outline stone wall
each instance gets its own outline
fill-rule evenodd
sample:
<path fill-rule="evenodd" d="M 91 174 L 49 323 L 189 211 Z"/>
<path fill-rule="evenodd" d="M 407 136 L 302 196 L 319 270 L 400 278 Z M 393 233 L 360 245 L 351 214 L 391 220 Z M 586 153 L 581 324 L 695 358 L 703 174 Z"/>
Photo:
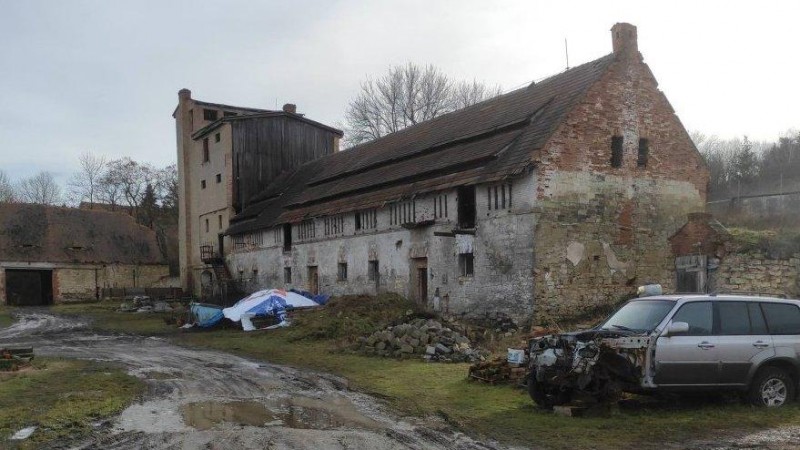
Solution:
<path fill-rule="evenodd" d="M 620 55 L 603 79 L 594 85 L 536 158 L 540 182 L 537 195 L 539 218 L 537 223 L 535 289 L 537 322 L 553 322 L 586 314 L 599 307 L 612 304 L 635 292 L 637 286 L 649 282 L 661 283 L 668 291 L 674 284 L 674 264 L 668 238 L 684 224 L 688 213 L 704 209 L 708 173 L 703 161 L 665 97 L 658 89 L 653 75 L 637 54 L 627 57 Z M 612 139 L 615 135 L 623 139 L 621 167 L 611 166 Z M 646 165 L 639 164 L 641 139 L 646 139 Z"/>
<path fill-rule="evenodd" d="M 751 293 L 775 295 L 783 295 L 793 298 L 800 297 L 800 254 L 794 254 L 791 258 L 783 259 L 775 259 L 759 252 L 752 253 L 728 253 L 720 262 L 718 269 L 712 273 L 716 291 L 728 293 Z"/>

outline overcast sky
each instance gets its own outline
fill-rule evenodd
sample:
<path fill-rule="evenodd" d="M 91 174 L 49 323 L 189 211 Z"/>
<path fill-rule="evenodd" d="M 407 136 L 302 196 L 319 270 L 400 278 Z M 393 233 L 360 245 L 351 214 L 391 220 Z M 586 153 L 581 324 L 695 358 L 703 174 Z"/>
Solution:
<path fill-rule="evenodd" d="M 179 88 L 189 88 L 198 100 L 272 109 L 290 101 L 311 119 L 335 125 L 341 122 L 344 109 L 366 76 L 383 74 L 389 66 L 409 62 L 435 65 L 454 78 L 477 79 L 509 90 L 565 69 L 564 38 L 568 40 L 570 65 L 574 66 L 611 52 L 610 26 L 622 20 L 638 26 L 639 48 L 687 129 L 727 137 L 747 135 L 756 140 L 773 140 L 791 128 L 800 128 L 800 89 L 797 85 L 800 3 L 785 1 L 682 1 L 664 2 L 622 1 L 397 1 L 132 1 L 0 0 L 0 167 L 15 179 L 48 169 L 63 182 L 76 167 L 79 154 L 86 150 L 113 158 L 127 156 L 163 167 L 176 159 L 173 112 Z"/>

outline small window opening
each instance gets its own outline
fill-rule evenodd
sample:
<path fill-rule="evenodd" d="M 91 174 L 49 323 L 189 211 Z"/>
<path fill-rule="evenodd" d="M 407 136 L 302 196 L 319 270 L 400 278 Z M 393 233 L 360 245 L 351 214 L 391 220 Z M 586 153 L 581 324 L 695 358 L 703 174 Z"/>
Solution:
<path fill-rule="evenodd" d="M 470 277 L 474 276 L 474 257 L 473 253 L 462 253 L 464 254 L 459 254 L 458 258 L 459 270 L 460 276 L 465 277 Z"/>
<path fill-rule="evenodd" d="M 220 133 L 216 133 L 215 136 L 215 142 L 220 142 Z"/>
<path fill-rule="evenodd" d="M 208 232 L 209 232 L 209 219 L 206 218 L 205 221 L 205 231 Z"/>
<path fill-rule="evenodd" d="M 209 147 L 209 143 L 208 138 L 204 138 L 203 141 L 203 162 L 209 162 L 210 158 Z"/>
<path fill-rule="evenodd" d="M 291 267 L 285 267 L 284 270 L 284 283 L 287 284 L 291 284 L 292 282 L 292 272 Z"/>
<path fill-rule="evenodd" d="M 214 121 L 217 120 L 217 112 L 216 110 L 208 109 L 203 109 L 203 114 L 204 120 L 210 121 Z"/>
<path fill-rule="evenodd" d="M 379 274 L 379 265 L 378 261 L 369 261 L 368 266 L 368 280 L 371 281 L 377 281 Z"/>
<path fill-rule="evenodd" d="M 649 150 L 649 144 L 648 139 L 644 138 L 640 138 L 639 141 L 638 153 L 637 164 L 638 167 L 645 167 L 647 166 Z"/>
<path fill-rule="evenodd" d="M 216 183 L 221 183 L 221 174 L 216 174 Z"/>
<path fill-rule="evenodd" d="M 460 228 L 474 228 L 476 223 L 475 186 L 463 186 L 458 188 L 458 223 Z"/>
<path fill-rule="evenodd" d="M 222 215 L 218 215 L 218 228 L 221 230 L 223 226 L 223 220 Z"/>
<path fill-rule="evenodd" d="M 291 224 L 283 224 L 283 251 L 290 251 L 292 246 L 292 233 Z"/>
<path fill-rule="evenodd" d="M 347 263 L 338 263 L 337 281 L 346 281 L 348 276 L 347 273 Z"/>
<path fill-rule="evenodd" d="M 206 180 L 201 180 L 201 189 L 205 189 L 206 187 Z"/>
<path fill-rule="evenodd" d="M 614 168 L 618 168 L 622 166 L 623 158 L 623 137 L 619 136 L 613 136 L 611 144 L 611 154 L 610 165 Z"/>

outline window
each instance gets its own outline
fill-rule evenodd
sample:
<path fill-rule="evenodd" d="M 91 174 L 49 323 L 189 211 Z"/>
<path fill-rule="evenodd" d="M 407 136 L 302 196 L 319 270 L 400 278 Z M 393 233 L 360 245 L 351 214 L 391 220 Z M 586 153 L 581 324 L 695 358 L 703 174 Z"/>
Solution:
<path fill-rule="evenodd" d="M 206 218 L 205 221 L 205 231 L 208 232 L 209 232 L 209 219 Z"/>
<path fill-rule="evenodd" d="M 285 267 L 284 270 L 284 283 L 287 284 L 291 284 L 292 282 L 292 272 L 291 267 Z"/>
<path fill-rule="evenodd" d="M 244 235 L 239 234 L 241 235 L 236 235 L 232 237 L 233 246 L 234 250 L 239 250 L 244 248 L 245 246 L 245 242 Z"/>
<path fill-rule="evenodd" d="M 638 154 L 637 163 L 637 167 L 643 168 L 647 166 L 648 157 L 649 149 L 649 144 L 648 139 L 644 138 L 640 138 L 639 141 Z"/>
<path fill-rule="evenodd" d="M 685 322 L 689 324 L 689 330 L 686 335 L 702 336 L 711 334 L 712 326 L 712 304 L 709 302 L 686 303 L 672 318 L 672 322 Z"/>
<path fill-rule="evenodd" d="M 216 183 L 221 183 L 221 174 L 216 174 Z"/>
<path fill-rule="evenodd" d="M 217 113 L 219 113 L 215 110 L 209 109 L 203 109 L 203 116 L 204 120 L 210 121 L 214 121 L 217 120 Z"/>
<path fill-rule="evenodd" d="M 462 228 L 474 228 L 476 223 L 475 186 L 463 186 L 458 188 L 458 225 Z"/>
<path fill-rule="evenodd" d="M 747 304 L 743 302 L 719 302 L 717 305 L 719 328 L 718 334 L 723 335 L 747 335 L 751 334 L 750 325 L 750 319 Z"/>
<path fill-rule="evenodd" d="M 215 142 L 220 142 L 220 133 L 216 133 L 215 136 Z"/>
<path fill-rule="evenodd" d="M 492 210 L 506 209 L 506 208 L 510 209 L 512 204 L 511 189 L 511 183 L 505 183 L 500 185 L 490 186 L 487 189 L 487 209 Z"/>
<path fill-rule="evenodd" d="M 434 214 L 435 219 L 447 218 L 448 216 L 447 199 L 447 195 L 440 195 L 433 198 Z"/>
<path fill-rule="evenodd" d="M 282 242 L 283 232 L 282 228 L 274 228 L 273 232 L 274 240 L 274 244 L 281 244 Z"/>
<path fill-rule="evenodd" d="M 412 200 L 393 204 L 390 208 L 390 225 L 402 225 L 408 223 L 414 223 L 416 220 L 416 206 L 415 201 L 413 198 Z"/>
<path fill-rule="evenodd" d="M 463 254 L 459 254 L 458 257 L 459 272 L 460 276 L 465 277 L 470 277 L 474 276 L 474 253 L 465 253 Z"/>
<path fill-rule="evenodd" d="M 315 224 L 313 219 L 303 220 L 299 225 L 299 231 L 298 236 L 300 240 L 304 240 L 311 239 L 315 237 Z"/>
<path fill-rule="evenodd" d="M 800 334 L 800 310 L 797 306 L 789 304 L 769 303 L 763 302 L 761 305 L 768 327 L 770 334 L 777 335 L 789 335 Z"/>
<path fill-rule="evenodd" d="M 337 280 L 338 281 L 342 282 L 347 280 L 347 263 L 338 263 Z"/>
<path fill-rule="evenodd" d="M 377 209 L 368 209 L 370 210 L 359 211 L 355 213 L 355 230 L 360 230 L 373 229 L 377 228 Z"/>
<path fill-rule="evenodd" d="M 209 146 L 208 138 L 204 138 L 203 141 L 203 162 L 209 162 L 210 159 Z"/>
<path fill-rule="evenodd" d="M 766 323 L 763 313 L 758 303 L 748 303 L 748 309 L 752 331 L 753 334 L 759 335 L 768 334 Z"/>
<path fill-rule="evenodd" d="M 342 234 L 344 231 L 344 215 L 337 215 L 324 218 L 324 236 L 330 236 Z"/>
<path fill-rule="evenodd" d="M 201 189 L 205 189 L 206 187 L 206 180 L 201 180 Z"/>
<path fill-rule="evenodd" d="M 610 165 L 614 168 L 618 168 L 622 166 L 623 158 L 623 137 L 619 136 L 613 136 L 611 144 L 611 154 Z"/>
<path fill-rule="evenodd" d="M 377 281 L 379 276 L 379 265 L 378 261 L 369 261 L 368 264 L 368 280 L 371 281 Z"/>
<path fill-rule="evenodd" d="M 291 251 L 292 243 L 292 228 L 291 224 L 283 224 L 283 251 Z"/>
<path fill-rule="evenodd" d="M 218 215 L 218 228 L 221 230 L 223 226 L 223 220 L 222 215 Z"/>

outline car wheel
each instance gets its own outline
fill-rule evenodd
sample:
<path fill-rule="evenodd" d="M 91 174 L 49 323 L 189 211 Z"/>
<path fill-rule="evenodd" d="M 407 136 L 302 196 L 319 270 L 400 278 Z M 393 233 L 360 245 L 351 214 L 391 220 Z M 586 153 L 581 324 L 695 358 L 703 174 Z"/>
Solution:
<path fill-rule="evenodd" d="M 541 407 L 547 409 L 551 409 L 555 406 L 562 405 L 571 402 L 572 394 L 571 390 L 563 390 L 559 387 L 536 381 L 533 375 L 528 379 L 528 392 L 533 401 Z"/>
<path fill-rule="evenodd" d="M 787 371 L 776 367 L 767 367 L 759 371 L 754 378 L 751 384 L 748 394 L 749 402 L 757 406 L 772 407 L 780 407 L 794 399 L 796 390 L 794 381 Z"/>

